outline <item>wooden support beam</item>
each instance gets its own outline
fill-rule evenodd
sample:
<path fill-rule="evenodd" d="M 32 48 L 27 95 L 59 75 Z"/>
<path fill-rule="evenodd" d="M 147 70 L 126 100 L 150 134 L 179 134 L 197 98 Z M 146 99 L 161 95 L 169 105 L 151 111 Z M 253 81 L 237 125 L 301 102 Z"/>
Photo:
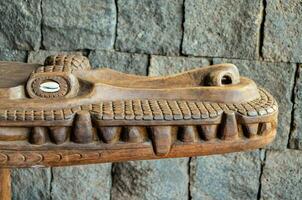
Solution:
<path fill-rule="evenodd" d="M 6 168 L 2 168 L 1 170 L 0 168 L 0 199 L 3 200 L 10 200 L 11 198 L 11 184 L 10 169 Z"/>

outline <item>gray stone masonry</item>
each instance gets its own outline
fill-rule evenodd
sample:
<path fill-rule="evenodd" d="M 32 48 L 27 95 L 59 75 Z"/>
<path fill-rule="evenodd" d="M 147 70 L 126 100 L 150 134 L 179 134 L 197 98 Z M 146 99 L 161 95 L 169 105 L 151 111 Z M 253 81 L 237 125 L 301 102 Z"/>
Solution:
<path fill-rule="evenodd" d="M 267 3 L 264 33 L 264 41 L 262 49 L 264 58 L 274 62 L 278 61 L 285 62 L 293 62 L 302 63 L 302 28 L 301 24 L 302 20 L 302 4 L 301 0 L 278 1 L 276 0 L 266 0 Z"/>
<path fill-rule="evenodd" d="M 215 0 L 193 0 L 189 1 L 185 1 L 185 17 L 184 28 L 183 49 L 183 53 L 188 55 L 201 56 L 219 57 L 251 59 L 257 59 L 258 57 L 260 34 L 259 30 L 261 25 L 263 8 L 261 0 L 231 0 L 227 1 Z"/>

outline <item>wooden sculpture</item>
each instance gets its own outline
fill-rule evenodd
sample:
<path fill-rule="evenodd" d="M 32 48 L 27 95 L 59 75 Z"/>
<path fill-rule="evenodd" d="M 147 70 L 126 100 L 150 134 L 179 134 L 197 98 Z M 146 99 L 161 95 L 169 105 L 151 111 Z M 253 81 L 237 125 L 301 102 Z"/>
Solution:
<path fill-rule="evenodd" d="M 145 159 L 155 159 L 177 157 L 197 156 L 233 152 L 259 148 L 269 143 L 274 139 L 276 132 L 278 107 L 274 98 L 265 90 L 257 87 L 253 81 L 247 78 L 240 77 L 236 66 L 229 64 L 223 64 L 206 67 L 167 77 L 144 77 L 124 74 L 107 69 L 98 69 L 92 70 L 86 57 L 76 55 L 60 55 L 47 58 L 44 66 L 29 64 L 9 62 L 0 62 L 0 168 L 0 199 L 10 199 L 10 182 L 9 170 L 4 168 L 19 167 L 31 167 L 60 166 Z"/>
<path fill-rule="evenodd" d="M 265 90 L 257 87 L 253 81 L 247 78 L 240 77 L 236 66 L 229 64 L 223 64 L 206 67 L 167 77 L 145 77 L 125 74 L 107 69 L 91 69 L 88 59 L 78 55 L 60 55 L 47 58 L 44 66 L 9 62 L 1 62 L 0 97 L 0 167 L 16 167 L 59 166 L 122 161 L 128 160 L 149 159 L 209 155 L 259 148 L 271 142 L 275 136 L 276 132 L 278 106 L 273 97 Z"/>

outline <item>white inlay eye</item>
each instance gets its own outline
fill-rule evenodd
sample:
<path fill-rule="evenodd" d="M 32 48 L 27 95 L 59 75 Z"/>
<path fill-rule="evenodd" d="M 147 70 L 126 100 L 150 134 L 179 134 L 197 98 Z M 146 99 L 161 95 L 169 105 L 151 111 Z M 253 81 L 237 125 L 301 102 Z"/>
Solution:
<path fill-rule="evenodd" d="M 40 85 L 40 90 L 44 91 L 42 92 L 50 93 L 54 93 L 59 91 L 60 89 L 60 85 L 56 82 L 52 81 L 48 81 L 43 83 Z"/>

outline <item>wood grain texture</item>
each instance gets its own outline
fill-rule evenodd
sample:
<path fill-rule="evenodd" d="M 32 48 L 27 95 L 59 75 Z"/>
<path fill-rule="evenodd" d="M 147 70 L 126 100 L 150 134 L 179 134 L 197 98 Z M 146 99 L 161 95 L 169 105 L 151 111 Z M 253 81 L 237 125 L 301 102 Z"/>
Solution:
<path fill-rule="evenodd" d="M 21 66 L 27 66 L 32 72 L 19 70 L 17 76 L 11 80 L 3 79 L 0 83 L 0 167 L 19 167 L 60 166 L 123 161 L 127 160 L 154 159 L 207 155 L 249 150 L 262 147 L 272 141 L 276 133 L 278 109 L 277 101 L 264 89 L 260 88 L 251 80 L 240 76 L 236 66 L 229 64 L 214 65 L 166 77 L 145 77 L 125 74 L 107 69 L 91 69 L 88 59 L 79 55 L 58 55 L 47 58 L 44 66 L 15 63 L 2 63 L 6 74 L 13 74 L 12 70 Z M 56 84 L 45 84 L 50 82 Z"/>
<path fill-rule="evenodd" d="M 3 168 L 5 169 L 0 169 L 0 199 L 3 200 L 10 200 L 12 195 L 11 194 L 11 182 L 10 169 L 7 169 Z"/>

